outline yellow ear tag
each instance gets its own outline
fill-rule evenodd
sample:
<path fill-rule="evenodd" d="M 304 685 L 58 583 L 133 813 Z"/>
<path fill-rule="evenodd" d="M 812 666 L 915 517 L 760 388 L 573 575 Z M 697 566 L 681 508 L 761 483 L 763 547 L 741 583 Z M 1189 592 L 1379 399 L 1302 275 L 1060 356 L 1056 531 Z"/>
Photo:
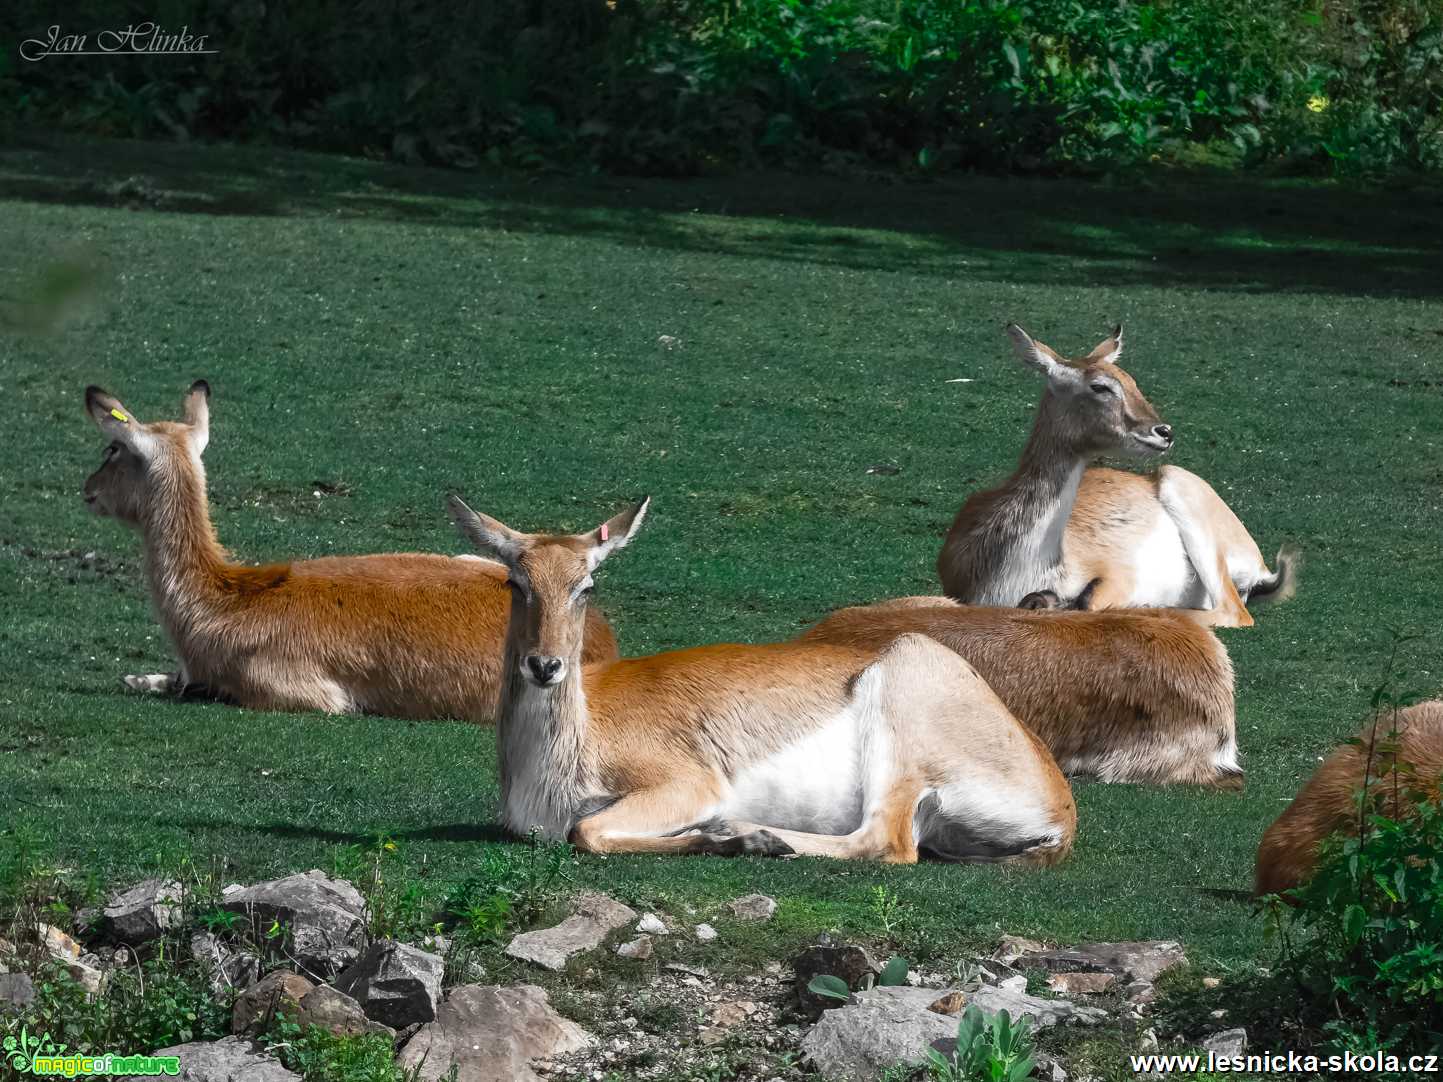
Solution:
<path fill-rule="evenodd" d="M 125 413 L 118 409 L 112 408 L 110 411 L 111 415 L 120 421 L 128 424 L 129 418 Z"/>

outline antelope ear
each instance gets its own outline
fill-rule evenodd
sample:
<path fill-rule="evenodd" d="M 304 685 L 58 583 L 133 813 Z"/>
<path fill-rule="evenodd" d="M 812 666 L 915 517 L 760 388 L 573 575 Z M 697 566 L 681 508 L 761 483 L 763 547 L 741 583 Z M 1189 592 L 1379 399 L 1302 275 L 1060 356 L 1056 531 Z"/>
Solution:
<path fill-rule="evenodd" d="M 493 556 L 509 567 L 514 567 L 523 550 L 525 535 L 513 530 L 500 521 L 473 510 L 458 496 L 453 495 L 448 500 L 449 511 L 460 531 L 483 555 Z"/>
<path fill-rule="evenodd" d="M 88 415 L 107 438 L 121 443 L 142 457 L 148 458 L 155 447 L 155 438 L 137 418 L 117 399 L 100 388 L 94 385 L 86 387 L 85 400 Z"/>
<path fill-rule="evenodd" d="M 634 506 L 616 515 L 583 537 L 591 546 L 588 556 L 589 567 L 593 570 L 614 551 L 627 545 L 639 529 L 645 519 L 649 506 L 649 496 Z"/>
<path fill-rule="evenodd" d="M 1122 351 L 1123 339 L 1123 329 L 1121 323 L 1115 327 L 1110 337 L 1101 342 L 1086 358 L 1086 364 L 1112 364 L 1116 363 Z"/>
<path fill-rule="evenodd" d="M 191 386 L 183 402 L 183 421 L 191 429 L 190 437 L 198 455 L 203 453 L 208 443 L 209 407 L 210 388 L 206 380 L 197 380 Z"/>
<path fill-rule="evenodd" d="M 1065 361 L 1048 346 L 1031 338 L 1019 325 L 1012 323 L 1006 329 L 1012 343 L 1015 355 L 1020 362 L 1042 373 L 1052 382 L 1076 381 L 1076 373 Z"/>

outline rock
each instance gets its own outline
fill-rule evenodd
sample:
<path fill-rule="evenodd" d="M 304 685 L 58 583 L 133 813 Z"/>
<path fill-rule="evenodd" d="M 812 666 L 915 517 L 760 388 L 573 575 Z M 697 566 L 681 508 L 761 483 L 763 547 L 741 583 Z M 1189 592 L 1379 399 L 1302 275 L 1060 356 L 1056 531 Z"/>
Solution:
<path fill-rule="evenodd" d="M 695 926 L 694 933 L 698 940 L 704 942 L 708 942 L 716 939 L 718 934 L 714 927 L 707 923 L 700 923 Z"/>
<path fill-rule="evenodd" d="M 35 992 L 32 980 L 26 973 L 0 973 L 0 1013 L 17 1010 L 32 1004 L 35 999 Z"/>
<path fill-rule="evenodd" d="M 1126 985 L 1124 992 L 1129 1003 L 1137 1007 L 1145 1007 L 1151 1004 L 1156 998 L 1156 989 L 1151 981 L 1135 980 Z"/>
<path fill-rule="evenodd" d="M 966 997 L 962 992 L 954 991 L 945 994 L 928 1005 L 927 1009 L 934 1013 L 946 1016 L 956 1016 L 961 1012 L 966 1003 Z"/>
<path fill-rule="evenodd" d="M 956 1019 L 931 1012 L 911 1002 L 880 997 L 826 1011 L 801 1041 L 802 1053 L 822 1075 L 837 1082 L 872 1082 L 900 1062 L 914 1067 L 923 1063 L 933 1042 L 955 1038 L 957 1027 Z"/>
<path fill-rule="evenodd" d="M 1043 944 L 1035 940 L 1008 935 L 1004 935 L 999 945 L 994 951 L 992 957 L 1006 965 L 1011 965 L 1016 959 L 1025 954 L 1044 952 L 1046 948 Z"/>
<path fill-rule="evenodd" d="M 440 999 L 444 962 L 441 957 L 407 945 L 384 940 L 373 943 L 361 957 L 336 979 L 335 988 L 355 998 L 369 1018 L 396 1029 L 416 1022 L 430 1022 L 436 1018 L 436 1008 Z"/>
<path fill-rule="evenodd" d="M 630 941 L 619 945 L 616 949 L 616 954 L 621 957 L 638 960 L 649 959 L 653 953 L 653 943 L 650 935 L 641 935 Z"/>
<path fill-rule="evenodd" d="M 302 1026 L 315 1025 L 325 1029 L 337 1036 L 357 1036 L 367 1034 L 382 1034 L 393 1040 L 397 1033 L 392 1027 L 367 1018 L 361 1006 L 354 998 L 330 986 L 315 987 L 300 1000 L 295 1021 Z"/>
<path fill-rule="evenodd" d="M 233 1036 L 214 1042 L 198 1042 L 164 1048 L 150 1054 L 155 1057 L 177 1057 L 180 1062 L 179 1078 L 185 1082 L 300 1082 L 300 1076 L 287 1069 L 273 1056 L 257 1051 L 249 1041 Z"/>
<path fill-rule="evenodd" d="M 1056 1060 L 1044 1053 L 1034 1051 L 1033 1056 L 1034 1065 L 1033 1070 L 1033 1076 L 1046 1082 L 1067 1082 L 1068 1076 L 1067 1072 Z"/>
<path fill-rule="evenodd" d="M 1004 979 L 997 984 L 998 988 L 1005 992 L 1014 993 L 1025 993 L 1027 985 L 1027 978 L 1022 975 L 1016 975 Z"/>
<path fill-rule="evenodd" d="M 545 991 L 533 985 L 507 987 L 470 985 L 454 988 L 438 1009 L 436 1020 L 425 1025 L 406 1043 L 396 1063 L 405 1071 L 414 1071 L 417 1082 L 432 1082 L 445 1076 L 456 1064 L 459 1082 L 536 1082 L 538 1077 L 529 1066 L 531 1060 L 562 1055 L 587 1047 L 593 1039 L 577 1026 L 551 1009 Z"/>
<path fill-rule="evenodd" d="M 172 880 L 151 879 L 111 896 L 101 913 L 101 927 L 108 937 L 118 942 L 133 945 L 143 944 L 159 937 L 180 918 L 183 889 L 180 883 Z"/>
<path fill-rule="evenodd" d="M 252 953 L 234 950 L 211 933 L 202 932 L 191 936 L 190 947 L 192 958 L 207 970 L 212 991 L 219 993 L 228 988 L 242 991 L 252 986 L 260 979 L 261 965 L 260 959 Z"/>
<path fill-rule="evenodd" d="M 680 963 L 668 963 L 663 966 L 665 970 L 679 973 L 696 978 L 707 978 L 710 976 L 709 972 L 706 968 L 690 966 Z"/>
<path fill-rule="evenodd" d="M 735 1001 L 718 1004 L 713 1010 L 708 1025 L 699 1030 L 699 1037 L 703 1045 L 710 1046 L 720 1043 L 726 1039 L 729 1030 L 741 1024 L 758 1010 L 758 1004 L 750 1001 Z"/>
<path fill-rule="evenodd" d="M 1116 983 L 1117 977 L 1113 972 L 1065 972 L 1052 974 L 1048 980 L 1049 988 L 1062 995 L 1087 994 L 1098 994 L 1107 990 Z"/>
<path fill-rule="evenodd" d="M 254 1035 L 263 1031 L 278 1012 L 293 1018 L 299 1013 L 299 1004 L 315 987 L 309 980 L 289 970 L 278 970 L 272 972 L 237 996 L 232 1013 L 232 1033 L 236 1035 Z"/>
<path fill-rule="evenodd" d="M 758 1010 L 758 1005 L 751 1001 L 734 1001 L 719 1004 L 713 1009 L 710 1020 L 710 1025 L 728 1027 L 740 1024 Z"/>
<path fill-rule="evenodd" d="M 808 948 L 795 957 L 791 963 L 796 976 L 795 986 L 799 1005 L 803 1013 L 814 1019 L 825 1010 L 840 1007 L 840 1001 L 827 996 L 820 996 L 808 990 L 808 986 L 817 975 L 828 974 L 836 976 L 854 991 L 862 988 L 882 970 L 880 966 L 863 948 L 847 945 L 819 945 Z"/>
<path fill-rule="evenodd" d="M 84 951 L 78 942 L 60 929 L 48 924 L 40 923 L 37 928 L 38 942 L 52 958 L 65 963 L 79 962 Z"/>
<path fill-rule="evenodd" d="M 100 968 L 98 956 L 87 955 L 78 961 L 66 963 L 65 967 L 71 978 L 84 989 L 88 997 L 93 998 L 98 995 L 105 982 L 105 972 Z"/>
<path fill-rule="evenodd" d="M 249 915 L 263 931 L 273 921 L 287 927 L 289 956 L 312 977 L 323 981 L 331 979 L 358 958 L 365 927 L 365 901 L 355 887 L 344 881 L 332 879 L 317 869 L 224 893 L 220 906 L 223 910 Z"/>
<path fill-rule="evenodd" d="M 1024 1014 L 1033 1017 L 1033 1029 L 1047 1028 L 1059 1024 L 1097 1024 L 1106 1018 L 1106 1012 L 1100 1009 L 1078 1005 L 1066 1000 L 1052 1000 L 1031 996 L 1024 992 L 990 985 L 984 985 L 966 996 L 967 1006 L 977 1006 L 989 1019 L 1005 1008 L 1014 1019 Z M 935 989 L 899 986 L 875 988 L 855 993 L 857 1003 L 866 1004 L 882 1001 L 902 1004 L 922 1013 L 939 997 Z"/>
<path fill-rule="evenodd" d="M 1240 1027 L 1227 1030 L 1213 1035 L 1203 1040 L 1202 1045 L 1204 1050 L 1214 1053 L 1220 1057 L 1242 1056 L 1248 1046 L 1246 1029 Z"/>
<path fill-rule="evenodd" d="M 1209 989 L 1216 989 L 1221 986 L 1222 982 L 1218 977 L 1209 976 L 1203 977 L 1201 982 L 1203 987 Z"/>
<path fill-rule="evenodd" d="M 637 932 L 653 935 L 668 935 L 668 930 L 664 922 L 658 917 L 651 913 L 644 913 L 636 927 Z"/>
<path fill-rule="evenodd" d="M 509 956 L 534 963 L 552 970 L 562 970 L 572 956 L 598 947 L 610 932 L 636 919 L 636 913 L 628 907 L 603 894 L 588 893 L 578 896 L 572 916 L 552 928 L 523 933 L 515 936 L 504 952 Z"/>
<path fill-rule="evenodd" d="M 729 903 L 729 907 L 734 917 L 740 920 L 751 921 L 768 921 L 774 916 L 777 906 L 776 900 L 768 896 L 760 894 L 753 894 L 738 898 Z"/>
<path fill-rule="evenodd" d="M 1175 966 L 1187 964 L 1187 958 L 1180 944 L 1171 941 L 1132 942 L 1087 944 L 1073 948 L 1024 952 L 1016 957 L 1016 964 L 1025 967 L 1038 967 L 1054 973 L 1083 971 L 1114 973 L 1119 979 L 1154 981 L 1163 973 Z"/>

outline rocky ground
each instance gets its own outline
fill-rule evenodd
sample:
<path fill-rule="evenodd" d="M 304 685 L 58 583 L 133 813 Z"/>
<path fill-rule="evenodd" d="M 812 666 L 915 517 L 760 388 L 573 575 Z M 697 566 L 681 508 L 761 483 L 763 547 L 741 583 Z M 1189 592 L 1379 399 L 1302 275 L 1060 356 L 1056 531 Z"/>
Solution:
<path fill-rule="evenodd" d="M 220 911 L 234 918 L 228 927 L 188 935 L 190 961 L 205 968 L 216 996 L 233 1000 L 230 1037 L 147 1052 L 181 1057 L 183 1077 L 203 1082 L 242 1078 L 273 1082 L 299 1078 L 258 1042 L 279 1015 L 341 1035 L 382 1034 L 395 1043 L 397 1063 L 421 1080 L 445 1078 L 454 1068 L 458 1082 L 699 1078 L 774 1080 L 820 1076 L 842 1082 L 908 1077 L 933 1048 L 949 1054 L 963 1010 L 1030 1018 L 1042 1048 L 1033 1074 L 1053 1082 L 1093 1076 L 1068 1061 L 1069 1034 L 1091 1031 L 1114 1033 L 1119 1054 L 1158 1048 L 1149 1017 L 1158 978 L 1188 964 L 1181 945 L 1167 942 L 1094 944 L 1058 949 L 1006 936 L 988 956 L 961 961 L 949 973 L 909 970 L 899 960 L 885 967 L 862 946 L 821 938 L 791 958 L 766 962 L 759 971 L 716 973 L 688 958 L 719 934 L 713 924 L 672 914 L 636 911 L 605 894 L 578 894 L 560 922 L 513 936 L 504 952 L 531 980 L 491 983 L 439 933 L 417 944 L 368 939 L 366 901 L 350 883 L 314 871 L 221 892 Z M 36 961 L 58 961 L 92 995 L 102 995 L 108 976 L 178 928 L 185 892 L 177 882 L 150 880 L 113 895 L 102 909 L 79 916 L 85 941 L 44 922 L 16 930 L 18 942 L 0 941 L 0 1020 L 34 1002 Z M 732 926 L 772 920 L 776 901 L 753 894 L 731 902 L 721 914 Z M 280 957 L 254 948 L 257 930 L 284 931 Z M 1215 1036 L 1213 1046 L 1233 1052 L 1245 1044 L 1246 1035 L 1236 1029 Z M 833 976 L 831 996 L 813 990 L 814 977 Z"/>

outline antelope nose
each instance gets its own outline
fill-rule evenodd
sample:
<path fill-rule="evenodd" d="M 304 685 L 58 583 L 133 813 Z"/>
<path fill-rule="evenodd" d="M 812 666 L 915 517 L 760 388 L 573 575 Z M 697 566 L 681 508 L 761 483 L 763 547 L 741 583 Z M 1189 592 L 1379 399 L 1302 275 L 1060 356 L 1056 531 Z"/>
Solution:
<path fill-rule="evenodd" d="M 552 682 L 561 671 L 563 664 L 562 658 L 537 655 L 529 655 L 526 660 L 527 666 L 538 684 L 547 684 Z"/>
<path fill-rule="evenodd" d="M 1160 424 L 1153 427 L 1153 433 L 1158 437 L 1168 443 L 1173 442 L 1173 434 L 1171 426 L 1166 424 Z"/>

